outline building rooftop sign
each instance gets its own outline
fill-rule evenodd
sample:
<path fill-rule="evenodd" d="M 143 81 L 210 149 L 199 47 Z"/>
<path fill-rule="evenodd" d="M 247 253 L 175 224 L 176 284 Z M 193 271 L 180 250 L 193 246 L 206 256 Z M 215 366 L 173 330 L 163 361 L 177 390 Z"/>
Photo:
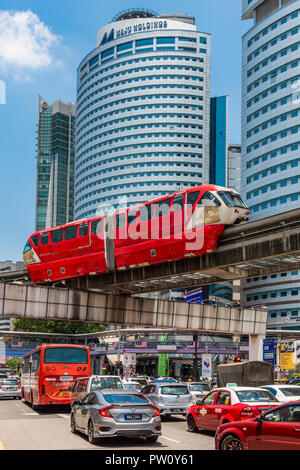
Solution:
<path fill-rule="evenodd" d="M 97 47 L 101 46 L 113 40 L 133 34 L 147 32 L 147 31 L 176 30 L 181 30 L 196 31 L 196 25 L 173 19 L 171 20 L 161 17 L 151 17 L 149 18 L 136 18 L 116 21 L 105 26 L 100 29 L 97 36 Z"/>

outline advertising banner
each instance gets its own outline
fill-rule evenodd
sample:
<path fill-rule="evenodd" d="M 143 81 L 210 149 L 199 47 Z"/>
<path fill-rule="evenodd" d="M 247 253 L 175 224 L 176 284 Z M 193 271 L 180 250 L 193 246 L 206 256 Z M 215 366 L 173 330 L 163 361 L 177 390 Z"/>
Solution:
<path fill-rule="evenodd" d="M 280 369 L 285 370 L 291 370 L 295 369 L 296 350 L 296 346 L 295 341 L 291 340 L 292 341 L 282 341 L 280 344 Z"/>
<path fill-rule="evenodd" d="M 136 372 L 136 354 L 134 353 L 124 353 L 123 360 L 123 373 L 125 378 L 135 376 Z"/>
<path fill-rule="evenodd" d="M 202 377 L 205 379 L 210 379 L 212 376 L 212 355 L 210 354 L 202 354 Z"/>

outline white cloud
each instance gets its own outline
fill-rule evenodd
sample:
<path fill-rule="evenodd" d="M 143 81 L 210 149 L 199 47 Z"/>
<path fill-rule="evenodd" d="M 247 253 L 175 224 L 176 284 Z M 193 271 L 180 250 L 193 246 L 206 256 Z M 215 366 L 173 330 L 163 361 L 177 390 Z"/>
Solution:
<path fill-rule="evenodd" d="M 51 54 L 51 48 L 57 44 L 61 39 L 59 36 L 52 33 L 48 26 L 43 23 L 36 14 L 29 10 L 25 11 L 10 11 L 0 10 L 0 68 L 5 71 L 27 68 L 27 69 L 36 70 L 40 68 L 49 66 L 54 60 Z"/>

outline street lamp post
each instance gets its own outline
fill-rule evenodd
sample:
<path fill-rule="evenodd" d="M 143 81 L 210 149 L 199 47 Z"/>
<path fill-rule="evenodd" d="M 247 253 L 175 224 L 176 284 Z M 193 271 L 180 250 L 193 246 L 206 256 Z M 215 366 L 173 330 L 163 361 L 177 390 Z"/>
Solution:
<path fill-rule="evenodd" d="M 193 369 L 193 379 L 196 383 L 199 379 L 198 374 L 198 357 L 197 342 L 198 336 L 197 334 L 198 333 L 194 334 L 193 338 L 195 346 L 194 351 Z"/>

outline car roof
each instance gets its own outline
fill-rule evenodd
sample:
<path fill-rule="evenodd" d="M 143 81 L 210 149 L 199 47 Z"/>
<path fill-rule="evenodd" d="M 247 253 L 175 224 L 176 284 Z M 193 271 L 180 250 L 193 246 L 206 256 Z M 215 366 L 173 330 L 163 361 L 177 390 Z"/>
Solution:
<path fill-rule="evenodd" d="M 248 386 L 250 387 L 244 386 L 238 386 L 234 387 L 234 386 L 232 387 L 219 387 L 212 390 L 213 391 L 221 391 L 219 390 L 233 391 L 237 392 L 238 391 L 247 391 L 251 390 L 256 391 L 260 391 L 263 389 L 260 387 L 256 387 Z"/>
<path fill-rule="evenodd" d="M 118 376 L 114 375 L 102 375 L 98 374 L 100 375 L 94 375 L 83 377 L 85 376 L 79 377 L 77 378 L 76 381 L 88 379 L 107 377 L 114 378 L 118 378 L 122 379 Z"/>
<path fill-rule="evenodd" d="M 275 385 L 272 384 L 268 385 L 264 385 L 260 387 L 271 387 L 276 389 L 281 388 L 292 388 L 294 389 L 298 387 L 294 385 L 288 385 L 284 384 L 280 385 L 281 384 L 277 384 Z M 300 393 L 300 386 L 299 388 L 299 395 Z"/>
<path fill-rule="evenodd" d="M 208 385 L 208 382 L 186 382 L 186 384 L 191 385 L 201 385 L 199 384 L 204 385 Z"/>
<path fill-rule="evenodd" d="M 121 390 L 117 389 L 118 390 L 112 389 L 100 389 L 102 390 L 97 390 L 98 393 L 102 393 L 103 395 L 110 394 L 124 395 L 128 395 L 132 394 L 133 395 L 140 394 L 140 392 L 136 391 Z"/>

